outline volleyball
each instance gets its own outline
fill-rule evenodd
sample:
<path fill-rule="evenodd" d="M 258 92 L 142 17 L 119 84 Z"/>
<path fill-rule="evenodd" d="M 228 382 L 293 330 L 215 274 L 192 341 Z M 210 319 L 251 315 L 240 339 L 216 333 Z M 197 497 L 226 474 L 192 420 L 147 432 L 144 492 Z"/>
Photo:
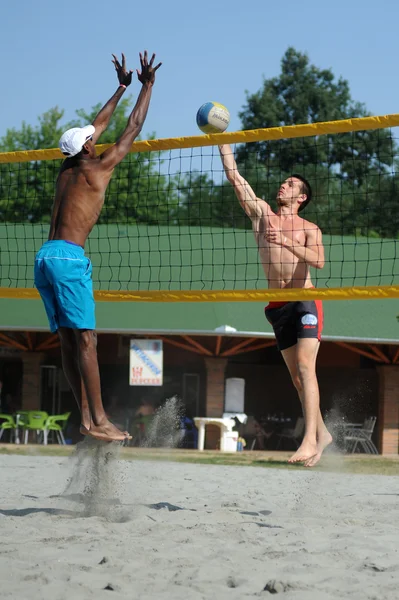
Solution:
<path fill-rule="evenodd" d="M 225 106 L 216 102 L 207 102 L 200 107 L 197 113 L 196 120 L 198 127 L 202 132 L 207 134 L 224 132 L 228 127 L 230 120 L 230 116 L 229 112 Z"/>

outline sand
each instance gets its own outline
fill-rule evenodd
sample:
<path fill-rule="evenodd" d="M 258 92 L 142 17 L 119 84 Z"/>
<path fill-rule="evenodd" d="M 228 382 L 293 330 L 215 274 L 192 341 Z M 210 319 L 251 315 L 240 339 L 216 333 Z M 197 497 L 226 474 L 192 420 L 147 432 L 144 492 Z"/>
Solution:
<path fill-rule="evenodd" d="M 223 466 L 119 459 L 117 448 L 105 449 L 93 445 L 79 448 L 73 457 L 0 456 L 0 597 L 31 600 L 128 599 L 171 599 L 176 600 L 268 598 L 274 593 L 279 598 L 301 600 L 345 599 L 399 599 L 399 477 L 233 466 Z"/>

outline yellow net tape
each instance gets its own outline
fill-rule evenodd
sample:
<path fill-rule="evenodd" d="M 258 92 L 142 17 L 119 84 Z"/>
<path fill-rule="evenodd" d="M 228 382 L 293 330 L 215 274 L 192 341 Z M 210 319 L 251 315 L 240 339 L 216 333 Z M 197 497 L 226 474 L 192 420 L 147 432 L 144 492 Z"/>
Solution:
<path fill-rule="evenodd" d="M 262 141 L 316 136 L 320 135 L 344 133 L 357 131 L 382 129 L 399 126 L 399 114 L 359 118 L 298 125 L 249 130 L 227 133 L 203 135 L 186 137 L 141 141 L 133 143 L 131 152 L 145 152 L 211 146 L 222 144 L 247 143 Z M 0 163 L 18 163 L 45 160 L 59 160 L 65 158 L 59 149 L 23 151 L 0 153 Z M 99 155 L 112 145 L 112 144 L 103 144 L 96 147 Z"/>
<path fill-rule="evenodd" d="M 95 301 L 114 302 L 229 302 L 255 301 L 259 302 L 282 301 L 329 300 L 366 300 L 390 298 L 399 298 L 399 285 L 397 286 L 380 286 L 336 288 L 302 289 L 301 288 L 272 290 L 212 291 L 94 291 Z M 0 298 L 7 299 L 39 299 L 40 297 L 36 289 L 32 288 L 0 288 Z"/>

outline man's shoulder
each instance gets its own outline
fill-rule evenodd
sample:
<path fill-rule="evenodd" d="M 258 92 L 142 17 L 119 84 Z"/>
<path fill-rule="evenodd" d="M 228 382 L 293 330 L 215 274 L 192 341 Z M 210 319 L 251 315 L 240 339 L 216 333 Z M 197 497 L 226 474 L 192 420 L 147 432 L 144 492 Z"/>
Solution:
<path fill-rule="evenodd" d="M 320 229 L 317 224 L 314 223 L 310 221 L 300 217 L 301 223 L 305 231 L 319 231 Z"/>
<path fill-rule="evenodd" d="M 101 165 L 101 159 L 100 156 L 98 156 L 84 160 L 79 161 L 79 168 L 82 170 L 93 170 L 97 168 Z"/>
<path fill-rule="evenodd" d="M 261 208 L 263 217 L 277 216 L 277 213 L 273 210 L 268 201 L 263 198 L 256 197 L 256 201 Z"/>
<path fill-rule="evenodd" d="M 71 169 L 77 170 L 81 170 L 90 169 L 101 163 L 100 156 L 95 157 L 86 159 L 77 159 L 74 157 L 65 159 L 60 168 L 60 172 Z"/>
<path fill-rule="evenodd" d="M 71 159 L 64 161 L 60 168 L 57 180 L 57 189 L 65 189 L 69 184 L 76 185 L 87 183 L 96 185 L 102 178 L 102 172 L 99 165 L 100 161 L 98 157 L 90 160 L 75 160 Z"/>

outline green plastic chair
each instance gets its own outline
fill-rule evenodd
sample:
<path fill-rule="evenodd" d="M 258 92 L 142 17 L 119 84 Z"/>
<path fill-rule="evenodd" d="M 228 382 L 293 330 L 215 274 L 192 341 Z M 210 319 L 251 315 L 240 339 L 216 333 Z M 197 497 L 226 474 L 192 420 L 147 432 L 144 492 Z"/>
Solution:
<path fill-rule="evenodd" d="M 3 420 L 0 424 L 0 439 L 1 441 L 4 431 L 8 430 L 15 433 L 16 428 L 16 424 L 14 418 L 10 415 L 1 413 L 0 416 L 0 420 Z M 11 440 L 11 432 L 10 434 L 10 442 Z"/>
<path fill-rule="evenodd" d="M 44 432 L 45 439 L 44 444 L 48 445 L 47 444 L 48 438 L 48 432 L 52 431 L 56 432 L 57 439 L 59 444 L 66 444 L 63 432 L 64 429 L 71 413 L 69 412 L 59 415 L 49 416 L 45 424 L 45 434 Z"/>
<path fill-rule="evenodd" d="M 27 415 L 28 415 L 30 411 L 26 410 L 19 410 L 17 411 L 16 412 L 16 424 L 17 426 L 24 427 L 25 422 L 27 422 Z"/>
<path fill-rule="evenodd" d="M 24 443 L 27 444 L 30 431 L 36 431 L 37 437 L 42 431 L 43 435 L 43 442 L 45 445 L 47 441 L 47 437 L 45 433 L 47 427 L 45 427 L 48 417 L 48 413 L 44 411 L 30 411 L 25 415 L 23 415 L 23 425 L 25 436 Z"/>

